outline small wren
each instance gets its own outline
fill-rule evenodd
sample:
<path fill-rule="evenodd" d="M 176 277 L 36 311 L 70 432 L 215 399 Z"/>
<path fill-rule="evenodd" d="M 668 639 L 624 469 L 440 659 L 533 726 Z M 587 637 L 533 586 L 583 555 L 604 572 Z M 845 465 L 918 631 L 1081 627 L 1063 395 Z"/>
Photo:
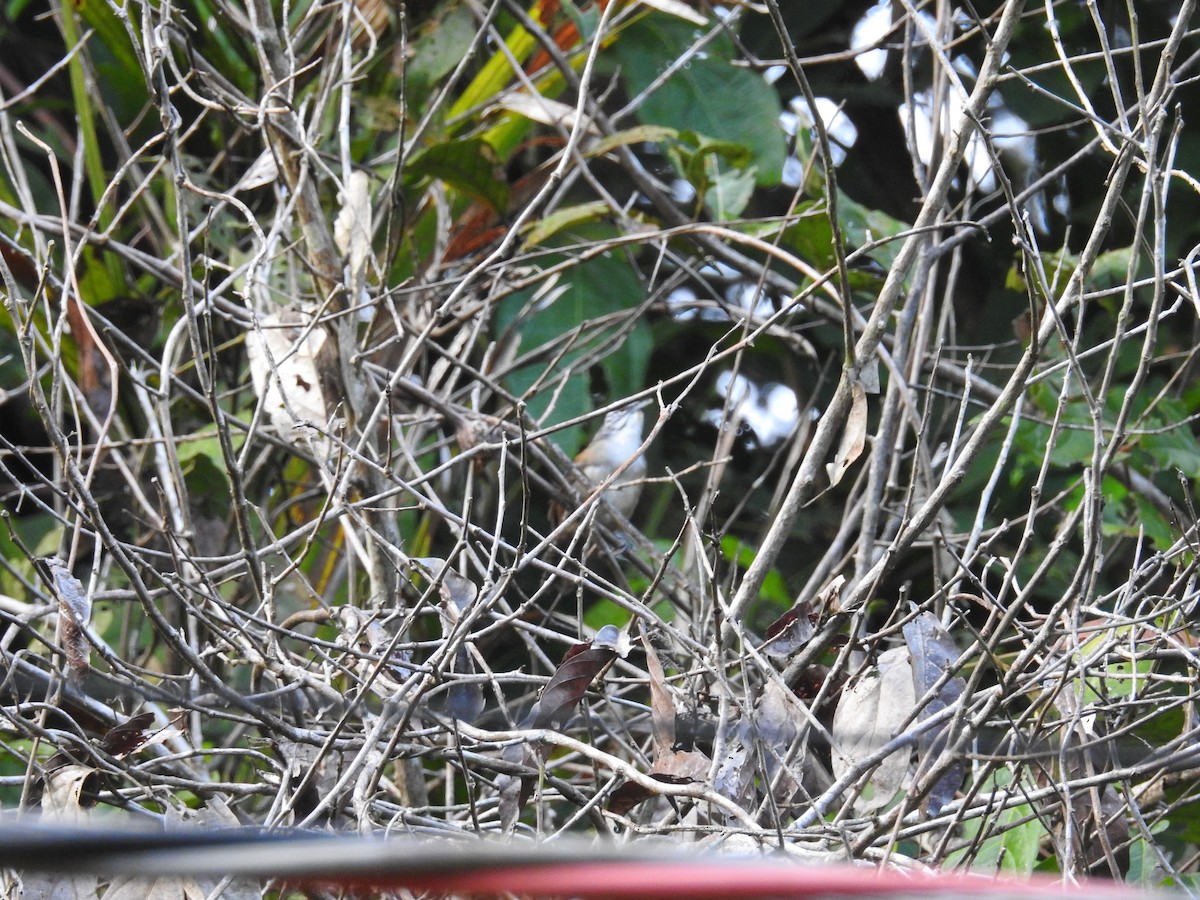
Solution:
<path fill-rule="evenodd" d="M 643 418 L 642 403 L 636 403 L 609 412 L 591 441 L 574 459 L 580 478 L 572 479 L 579 494 L 586 496 L 612 476 L 618 468 L 628 463 L 624 470 L 606 489 L 603 499 L 624 517 L 628 518 L 636 507 L 647 470 L 646 460 L 639 453 L 642 441 Z M 553 522 L 558 523 L 566 519 L 566 512 L 559 504 L 552 504 L 551 515 Z"/>

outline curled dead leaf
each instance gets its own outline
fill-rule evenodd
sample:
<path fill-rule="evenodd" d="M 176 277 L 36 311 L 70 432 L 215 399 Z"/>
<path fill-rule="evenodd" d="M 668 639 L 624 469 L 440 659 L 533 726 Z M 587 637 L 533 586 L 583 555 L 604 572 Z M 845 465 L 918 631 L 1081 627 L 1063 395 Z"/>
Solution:
<path fill-rule="evenodd" d="M 371 252 L 372 217 L 369 176 L 363 171 L 355 171 L 350 174 L 341 198 L 342 206 L 335 220 L 334 227 L 335 242 L 347 261 L 353 294 L 356 299 L 361 290 L 367 262 Z"/>
<path fill-rule="evenodd" d="M 826 466 L 831 485 L 836 486 L 849 468 L 859 457 L 865 448 L 867 421 L 867 404 L 865 390 L 861 382 L 856 381 L 851 384 L 851 406 L 834 460 Z"/>
<path fill-rule="evenodd" d="M 249 331 L 246 336 L 247 356 L 255 391 L 272 423 L 284 438 L 299 445 L 307 436 L 296 429 L 302 426 L 325 427 L 336 404 L 327 398 L 319 362 L 327 337 L 326 332 L 307 315 L 295 310 L 260 317 L 260 329 Z"/>

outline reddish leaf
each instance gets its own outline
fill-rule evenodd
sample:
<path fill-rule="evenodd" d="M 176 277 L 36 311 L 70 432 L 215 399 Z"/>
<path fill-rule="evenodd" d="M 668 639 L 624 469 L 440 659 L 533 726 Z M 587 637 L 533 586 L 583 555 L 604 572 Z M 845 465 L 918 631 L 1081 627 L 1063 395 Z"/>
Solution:
<path fill-rule="evenodd" d="M 647 636 L 644 631 L 641 636 L 646 655 L 650 687 L 654 750 L 654 757 L 656 761 L 670 751 L 675 742 L 675 727 L 676 707 L 665 683 L 665 674 L 660 661 Z"/>
<path fill-rule="evenodd" d="M 810 604 L 806 601 L 798 604 L 770 625 L 766 632 L 766 639 L 762 649 L 767 655 L 778 658 L 790 656 L 803 647 L 811 638 L 814 631 Z"/>
<path fill-rule="evenodd" d="M 616 650 L 576 644 L 570 651 L 543 690 L 540 700 L 530 712 L 528 728 L 556 728 L 566 721 L 594 679 L 616 659 Z"/>
<path fill-rule="evenodd" d="M 558 727 L 567 720 L 593 680 L 605 670 L 618 656 L 616 649 L 605 638 L 609 634 L 602 629 L 595 642 L 580 643 L 571 647 L 522 724 L 523 728 L 537 729 Z M 501 824 L 506 833 L 511 830 L 532 793 L 535 778 L 505 774 L 497 778 Z M 527 745 L 509 745 L 503 754 L 505 760 L 529 766 L 537 766 L 537 757 Z M 537 752 L 540 756 L 544 751 L 539 747 Z"/>
<path fill-rule="evenodd" d="M 146 730 L 154 721 L 154 715 L 150 713 L 143 713 L 133 717 L 109 730 L 100 741 L 100 747 L 106 752 L 115 757 L 121 758 L 141 748 L 145 743 L 148 737 Z"/>
<path fill-rule="evenodd" d="M 610 797 L 607 810 L 617 815 L 623 815 L 637 805 L 655 795 L 655 792 L 637 782 L 627 781 L 619 786 Z M 663 773 L 651 773 L 651 777 L 666 784 L 683 785 L 696 782 L 694 778 Z"/>
<path fill-rule="evenodd" d="M 812 705 L 831 676 L 829 667 L 819 664 L 813 664 L 801 670 L 789 684 L 796 697 L 807 704 L 818 717 L 830 717 L 837 704 L 846 681 L 846 675 L 840 671 L 832 676 L 833 681 L 818 707 Z"/>

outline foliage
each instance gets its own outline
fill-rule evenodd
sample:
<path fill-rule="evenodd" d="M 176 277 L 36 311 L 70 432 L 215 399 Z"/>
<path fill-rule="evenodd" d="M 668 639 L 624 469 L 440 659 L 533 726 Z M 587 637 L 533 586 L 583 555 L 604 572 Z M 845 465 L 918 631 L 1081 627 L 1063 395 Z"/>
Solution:
<path fill-rule="evenodd" d="M 1200 143 L 1185 122 L 1196 95 L 1194 6 L 1047 3 L 916 10 L 891 4 L 467 3 L 96 2 L 11 5 L 0 30 L 0 421 L 0 650 L 0 805 L 76 822 L 95 804 L 132 818 L 448 834 L 738 834 L 896 865 L 1116 876 L 1137 884 L 1194 885 L 1200 856 L 1195 749 L 1198 434 L 1196 232 Z M 595 478 L 571 464 L 609 416 L 643 402 L 644 430 Z"/>

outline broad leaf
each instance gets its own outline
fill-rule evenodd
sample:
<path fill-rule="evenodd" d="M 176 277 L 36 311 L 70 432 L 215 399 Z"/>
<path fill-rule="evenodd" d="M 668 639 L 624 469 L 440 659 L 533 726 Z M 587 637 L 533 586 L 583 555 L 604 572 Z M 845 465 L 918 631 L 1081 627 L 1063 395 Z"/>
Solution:
<path fill-rule="evenodd" d="M 559 727 L 568 719 L 592 682 L 615 661 L 618 655 L 615 649 L 584 643 L 572 647 L 543 690 L 538 702 L 530 712 L 525 727 L 536 729 Z"/>
<path fill-rule="evenodd" d="M 463 193 L 484 201 L 497 212 L 503 213 L 507 207 L 509 193 L 508 184 L 503 178 L 495 151 L 482 139 L 472 138 L 435 144 L 412 159 L 407 166 L 409 174 L 437 178 Z"/>
<path fill-rule="evenodd" d="M 750 151 L 759 186 L 778 184 L 786 154 L 784 134 L 778 123 L 781 109 L 776 93 L 759 74 L 732 65 L 733 45 L 728 39 L 719 38 L 708 43 L 703 52 L 696 55 L 645 98 L 637 113 L 644 123 L 665 126 L 744 146 Z M 664 60 L 681 57 L 696 40 L 696 26 L 659 15 L 651 15 L 629 28 L 613 49 L 632 95 L 640 94 L 659 78 Z"/>
<path fill-rule="evenodd" d="M 911 664 L 907 648 L 898 647 L 881 654 L 877 666 L 867 669 L 857 681 L 843 690 L 833 721 L 832 767 L 834 776 L 839 778 L 852 768 L 861 764 L 899 734 L 905 722 L 912 714 L 915 704 Z M 859 794 L 854 800 L 854 808 L 863 814 L 887 806 L 902 787 L 909 768 L 910 750 L 903 748 L 892 753 L 876 764 Z"/>
<path fill-rule="evenodd" d="M 956 645 L 931 613 L 923 612 L 902 628 L 912 657 L 912 673 L 914 689 L 918 699 L 936 686 L 960 655 Z M 930 813 L 935 814 L 952 799 L 961 785 L 965 772 L 964 764 L 956 762 L 930 790 L 927 800 Z M 942 683 L 935 697 L 920 710 L 919 719 L 924 720 L 957 701 L 965 689 L 965 680 L 955 675 Z M 923 732 L 919 740 L 919 748 L 922 766 L 933 765 L 944 748 L 946 727 L 933 732 Z"/>

